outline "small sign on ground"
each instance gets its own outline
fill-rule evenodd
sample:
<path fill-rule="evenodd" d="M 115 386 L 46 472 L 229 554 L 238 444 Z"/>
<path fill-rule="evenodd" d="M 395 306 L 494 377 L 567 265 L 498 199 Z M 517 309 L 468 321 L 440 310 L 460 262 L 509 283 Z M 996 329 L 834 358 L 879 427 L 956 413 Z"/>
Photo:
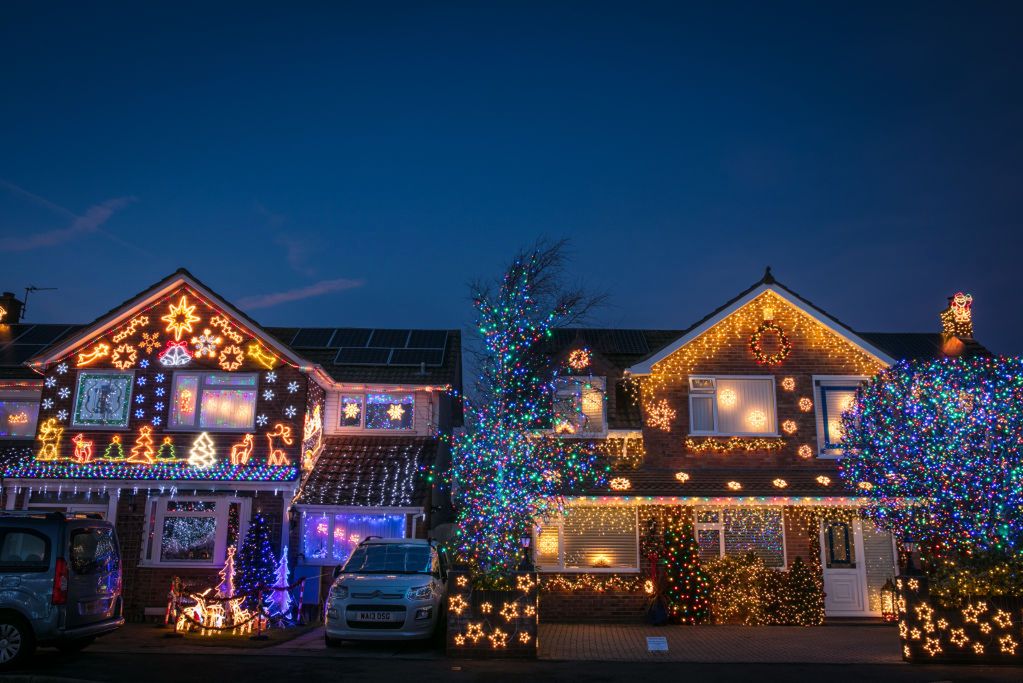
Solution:
<path fill-rule="evenodd" d="M 662 636 L 648 636 L 646 639 L 648 652 L 651 653 L 661 652 L 666 653 L 668 652 L 668 647 L 667 638 Z"/>

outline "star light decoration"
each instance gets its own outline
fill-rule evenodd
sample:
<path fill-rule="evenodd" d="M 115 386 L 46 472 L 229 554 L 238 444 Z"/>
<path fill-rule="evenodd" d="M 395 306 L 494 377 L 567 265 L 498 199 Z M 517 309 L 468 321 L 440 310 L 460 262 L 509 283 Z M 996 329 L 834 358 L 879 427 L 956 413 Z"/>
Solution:
<path fill-rule="evenodd" d="M 171 303 L 167 314 L 161 317 L 161 320 L 167 323 L 166 332 L 173 334 L 176 341 L 180 341 L 183 334 L 193 332 L 192 323 L 198 322 L 202 319 L 194 314 L 197 305 L 188 303 L 187 295 L 182 295 L 178 303 L 176 304 Z"/>
<path fill-rule="evenodd" d="M 405 411 L 403 407 L 399 404 L 391 404 L 387 411 L 387 414 L 390 420 L 395 421 L 401 420 L 404 415 Z"/>
<path fill-rule="evenodd" d="M 361 410 L 359 404 L 353 402 L 351 403 L 345 403 L 343 410 L 344 416 L 348 419 L 355 419 L 359 417 Z"/>

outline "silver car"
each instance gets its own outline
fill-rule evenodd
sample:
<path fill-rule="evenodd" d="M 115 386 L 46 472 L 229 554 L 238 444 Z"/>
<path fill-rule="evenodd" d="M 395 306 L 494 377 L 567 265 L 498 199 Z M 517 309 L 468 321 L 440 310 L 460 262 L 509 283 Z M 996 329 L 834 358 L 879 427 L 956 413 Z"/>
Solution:
<path fill-rule="evenodd" d="M 325 641 L 329 647 L 339 646 L 342 640 L 429 639 L 440 625 L 446 590 L 446 568 L 442 553 L 429 541 L 418 539 L 393 539 L 367 538 L 354 551 L 331 586 L 326 600 Z"/>

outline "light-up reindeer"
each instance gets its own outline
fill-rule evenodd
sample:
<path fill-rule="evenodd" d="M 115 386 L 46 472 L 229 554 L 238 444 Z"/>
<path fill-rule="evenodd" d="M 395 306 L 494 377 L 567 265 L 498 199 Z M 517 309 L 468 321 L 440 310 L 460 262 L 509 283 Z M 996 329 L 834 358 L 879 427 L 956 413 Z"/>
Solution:
<path fill-rule="evenodd" d="M 86 464 L 93 461 L 93 449 L 94 443 L 92 440 L 86 439 L 84 434 L 80 433 L 71 439 L 75 446 L 72 458 L 76 464 Z"/>
<path fill-rule="evenodd" d="M 37 455 L 37 459 L 43 461 L 56 460 L 59 456 L 59 446 L 64 431 L 63 427 L 59 426 L 55 418 L 49 418 L 40 426 L 38 440 L 43 444 Z"/>
<path fill-rule="evenodd" d="M 280 448 L 274 448 L 274 439 L 279 438 L 285 445 L 289 446 L 294 443 L 291 427 L 278 422 L 275 426 L 274 431 L 265 433 L 268 441 L 268 452 L 267 465 L 276 466 L 290 465 L 290 461 L 283 450 Z"/>
<path fill-rule="evenodd" d="M 246 465 L 251 457 L 254 447 L 254 434 L 245 434 L 241 442 L 232 445 L 230 453 L 230 463 L 233 465 Z"/>

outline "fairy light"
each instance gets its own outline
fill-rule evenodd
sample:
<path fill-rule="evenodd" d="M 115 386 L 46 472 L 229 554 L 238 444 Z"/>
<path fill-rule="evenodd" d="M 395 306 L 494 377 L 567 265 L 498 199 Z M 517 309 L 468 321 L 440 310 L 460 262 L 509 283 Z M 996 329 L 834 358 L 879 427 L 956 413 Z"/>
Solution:
<path fill-rule="evenodd" d="M 806 459 L 813 458 L 814 450 L 809 444 L 803 444 L 798 447 L 797 453 L 800 458 Z"/>
<path fill-rule="evenodd" d="M 675 473 L 675 479 L 680 483 L 685 483 L 690 480 L 690 476 L 688 473 L 680 471 Z"/>
<path fill-rule="evenodd" d="M 666 399 L 661 399 L 660 401 L 650 406 L 646 412 L 646 424 L 651 427 L 666 432 L 670 432 L 672 423 L 677 415 L 676 411 L 671 407 Z"/>
<path fill-rule="evenodd" d="M 781 385 L 782 389 L 788 392 L 794 391 L 796 387 L 796 382 L 794 378 L 790 376 L 791 377 L 784 377 L 781 381 Z"/>
<path fill-rule="evenodd" d="M 799 410 L 805 413 L 810 412 L 813 408 L 813 402 L 810 398 L 806 397 L 801 397 L 798 402 L 798 406 Z"/>
<path fill-rule="evenodd" d="M 730 409 L 736 405 L 737 401 L 737 394 L 732 388 L 724 388 L 718 392 L 718 400 L 719 406 Z"/>
<path fill-rule="evenodd" d="M 720 439 L 711 437 L 702 439 L 688 437 L 683 444 L 690 453 L 700 453 L 763 452 L 780 451 L 785 445 L 785 440 L 778 438 L 761 438 L 731 437 L 727 439 Z"/>
<path fill-rule="evenodd" d="M 623 491 L 631 489 L 632 485 L 630 479 L 623 477 L 617 477 L 610 480 L 609 485 L 612 490 Z"/>
<path fill-rule="evenodd" d="M 782 428 L 783 432 L 789 435 L 795 434 L 797 430 L 797 423 L 793 420 L 786 420 L 782 422 Z"/>

